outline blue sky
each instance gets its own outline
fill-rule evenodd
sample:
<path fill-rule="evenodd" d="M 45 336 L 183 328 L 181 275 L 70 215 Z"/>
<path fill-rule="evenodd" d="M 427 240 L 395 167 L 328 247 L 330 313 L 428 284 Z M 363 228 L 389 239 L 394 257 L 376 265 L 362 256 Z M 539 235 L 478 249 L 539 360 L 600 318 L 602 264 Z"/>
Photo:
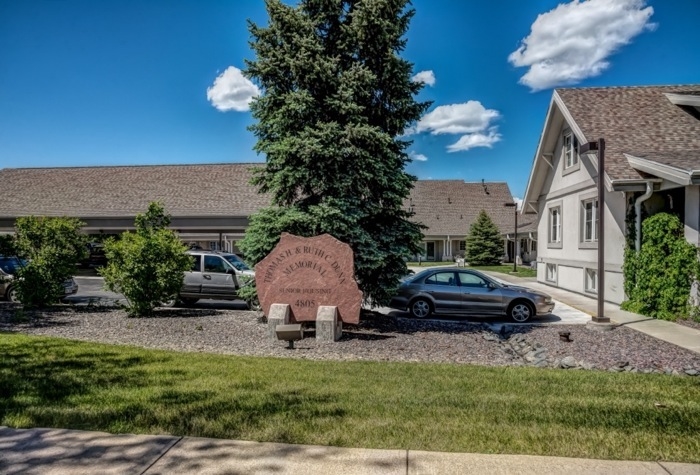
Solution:
<path fill-rule="evenodd" d="M 0 0 L 0 168 L 193 163 L 256 162 L 265 160 L 251 150 L 256 139 L 245 129 L 252 121 L 246 105 L 256 88 L 237 73 L 251 57 L 246 19 L 265 25 L 267 19 L 263 0 L 84 0 Z M 434 101 L 428 113 L 407 132 L 414 143 L 410 149 L 414 160 L 407 169 L 419 178 L 506 181 L 517 198 L 523 194 L 553 87 L 677 84 L 700 83 L 700 47 L 694 38 L 700 13 L 698 0 L 591 0 L 567 2 L 552 0 L 501 0 L 497 1 L 413 0 L 414 16 L 403 56 L 414 64 L 416 79 L 427 83 L 418 99 Z"/>

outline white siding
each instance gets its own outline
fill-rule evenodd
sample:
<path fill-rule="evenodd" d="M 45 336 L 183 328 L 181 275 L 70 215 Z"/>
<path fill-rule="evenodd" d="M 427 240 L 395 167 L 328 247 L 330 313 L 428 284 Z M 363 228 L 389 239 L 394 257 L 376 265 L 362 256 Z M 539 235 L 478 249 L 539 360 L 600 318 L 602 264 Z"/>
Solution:
<path fill-rule="evenodd" d="M 566 124 L 560 132 L 557 144 L 543 189 L 543 194 L 539 197 L 538 230 L 538 281 L 579 293 L 594 297 L 596 295 L 585 291 L 585 268 L 597 269 L 598 253 L 597 245 L 589 245 L 581 244 L 581 202 L 585 199 L 595 197 L 597 190 L 597 171 L 587 156 L 579 156 L 579 167 L 564 171 L 563 133 L 567 128 Z M 620 303 L 624 300 L 622 267 L 624 256 L 625 239 L 624 235 L 626 210 L 625 195 L 620 192 L 608 192 L 606 189 L 603 216 L 605 223 L 605 300 Z M 560 206 L 562 213 L 562 243 L 558 245 L 549 245 L 549 210 L 550 206 Z M 545 280 L 546 263 L 558 264 L 556 285 Z"/>

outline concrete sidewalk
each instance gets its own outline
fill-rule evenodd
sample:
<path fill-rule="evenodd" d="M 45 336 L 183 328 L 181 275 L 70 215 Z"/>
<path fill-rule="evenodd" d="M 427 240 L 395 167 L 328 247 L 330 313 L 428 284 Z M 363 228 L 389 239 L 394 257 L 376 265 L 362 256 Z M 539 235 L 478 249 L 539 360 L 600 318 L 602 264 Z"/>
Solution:
<path fill-rule="evenodd" d="M 569 475 L 586 474 L 637 475 L 641 474 L 678 475 L 700 474 L 700 465 L 665 462 L 618 461 L 520 455 L 448 453 L 418 451 L 365 449 L 297 445 L 169 436 L 113 435 L 105 433 L 55 429 L 13 429 L 0 426 L 0 473 L 8 475 L 23 474 L 57 475 L 98 474 L 273 474 L 336 475 L 369 474 L 415 475 L 430 474 L 565 474 Z"/>
<path fill-rule="evenodd" d="M 609 317 L 613 323 L 625 326 L 700 354 L 700 330 L 680 325 L 667 321 L 655 319 L 623 310 L 617 305 L 606 302 L 604 306 L 605 316 Z M 554 287 L 538 282 L 533 278 L 521 278 L 505 274 L 484 272 L 500 280 L 518 285 L 522 285 L 549 294 L 555 299 L 590 315 L 597 315 L 597 300 L 593 298 Z"/>

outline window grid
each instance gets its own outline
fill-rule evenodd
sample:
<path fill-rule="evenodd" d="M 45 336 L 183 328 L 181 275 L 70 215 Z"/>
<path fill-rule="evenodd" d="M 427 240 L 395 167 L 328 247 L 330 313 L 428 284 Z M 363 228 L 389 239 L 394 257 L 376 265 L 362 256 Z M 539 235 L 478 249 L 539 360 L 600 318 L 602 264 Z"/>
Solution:
<path fill-rule="evenodd" d="M 582 202 L 583 210 L 583 242 L 597 242 L 598 240 L 599 219 L 598 202 L 597 198 L 588 200 Z"/>
<path fill-rule="evenodd" d="M 576 137 L 571 133 L 567 133 L 564 137 L 565 170 L 574 166 L 578 163 L 578 143 Z"/>
<path fill-rule="evenodd" d="M 550 282 L 556 282 L 557 278 L 557 269 L 556 264 L 546 264 L 546 272 L 545 279 Z"/>
<path fill-rule="evenodd" d="M 549 243 L 557 243 L 561 242 L 561 211 L 560 207 L 552 207 L 549 212 L 550 218 L 550 224 Z"/>
<path fill-rule="evenodd" d="M 585 292 L 597 293 L 597 271 L 593 269 L 585 269 Z"/>

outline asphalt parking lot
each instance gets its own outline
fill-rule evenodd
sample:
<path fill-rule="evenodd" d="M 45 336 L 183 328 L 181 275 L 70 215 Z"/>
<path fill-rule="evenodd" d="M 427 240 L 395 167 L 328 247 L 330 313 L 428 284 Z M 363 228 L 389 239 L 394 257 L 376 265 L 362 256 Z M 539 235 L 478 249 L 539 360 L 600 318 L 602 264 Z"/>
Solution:
<path fill-rule="evenodd" d="M 115 304 L 124 299 L 122 295 L 104 290 L 104 280 L 97 276 L 76 276 L 74 280 L 78 283 L 79 289 L 77 293 L 66 298 L 67 302 L 78 304 Z M 556 300 L 554 311 L 551 315 L 534 319 L 532 323 L 560 324 L 564 325 L 579 324 L 583 325 L 590 321 L 590 315 Z M 209 308 L 239 310 L 248 310 L 247 304 L 240 300 L 233 301 L 217 300 L 201 300 L 195 304 L 193 308 Z M 511 323 L 507 318 L 451 316 L 432 316 L 431 320 L 458 321 L 472 321 L 488 323 Z M 372 309 L 380 313 L 401 318 L 413 318 L 409 313 L 385 307 Z"/>

